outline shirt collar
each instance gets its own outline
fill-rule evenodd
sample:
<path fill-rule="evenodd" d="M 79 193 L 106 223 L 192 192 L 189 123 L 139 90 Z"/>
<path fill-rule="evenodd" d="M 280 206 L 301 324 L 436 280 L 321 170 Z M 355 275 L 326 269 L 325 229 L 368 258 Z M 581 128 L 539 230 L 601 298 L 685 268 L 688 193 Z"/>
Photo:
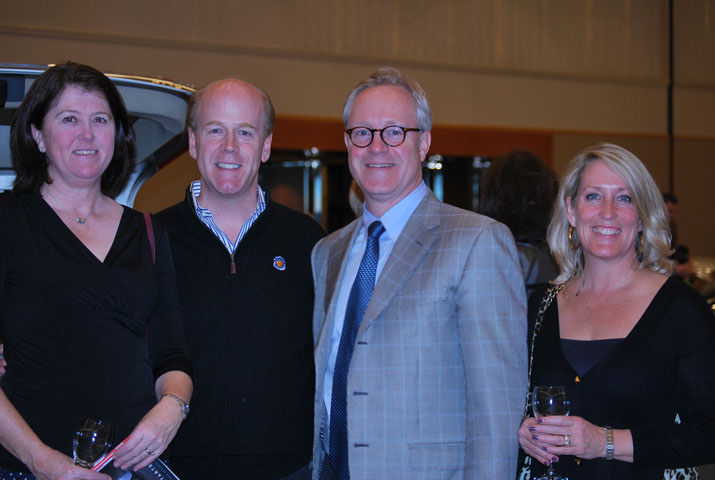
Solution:
<path fill-rule="evenodd" d="M 363 225 L 365 229 L 374 221 L 380 220 L 385 228 L 385 234 L 383 234 L 387 239 L 394 240 L 398 238 L 412 214 L 429 190 L 423 181 L 411 192 L 391 208 L 380 218 L 378 218 L 370 212 L 363 203 Z"/>
<path fill-rule="evenodd" d="M 212 212 L 207 208 L 201 207 L 197 198 L 200 196 L 202 186 L 201 184 L 201 180 L 196 180 L 191 183 L 190 188 L 192 201 L 197 215 L 203 218 L 213 218 Z M 254 212 L 254 217 L 256 212 L 262 212 L 265 208 L 265 194 L 259 185 L 257 188 L 257 204 L 256 209 Z"/>

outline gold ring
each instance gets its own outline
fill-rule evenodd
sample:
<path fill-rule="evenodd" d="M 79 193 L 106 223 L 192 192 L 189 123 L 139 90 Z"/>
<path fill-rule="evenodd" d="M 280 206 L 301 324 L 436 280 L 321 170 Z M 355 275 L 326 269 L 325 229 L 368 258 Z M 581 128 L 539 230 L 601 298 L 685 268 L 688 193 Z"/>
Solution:
<path fill-rule="evenodd" d="M 570 435 L 566 434 L 564 436 L 564 446 L 566 447 L 570 447 L 571 443 Z"/>

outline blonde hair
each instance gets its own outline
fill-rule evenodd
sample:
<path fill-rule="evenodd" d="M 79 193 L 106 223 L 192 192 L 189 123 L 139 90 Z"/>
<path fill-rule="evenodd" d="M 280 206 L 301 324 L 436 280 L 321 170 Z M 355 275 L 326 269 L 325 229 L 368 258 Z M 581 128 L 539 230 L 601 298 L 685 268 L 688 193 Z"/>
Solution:
<path fill-rule="evenodd" d="M 568 234 L 571 226 L 567 217 L 567 198 L 574 204 L 579 190 L 583 174 L 587 166 L 594 161 L 602 161 L 624 180 L 631 192 L 633 202 L 636 207 L 642 230 L 637 237 L 634 251 L 640 268 L 647 268 L 653 271 L 668 274 L 672 271 L 672 265 L 668 257 L 671 250 L 671 236 L 665 204 L 661 194 L 652 177 L 640 160 L 629 151 L 617 145 L 605 143 L 601 143 L 583 150 L 571 160 L 558 193 L 552 217 L 547 232 L 547 240 L 560 271 L 554 283 L 563 283 L 583 272 L 584 264 L 582 248 L 573 250 L 569 244 Z M 573 241 L 574 245 L 579 243 L 574 230 Z M 642 240 L 642 251 L 638 250 Z"/>

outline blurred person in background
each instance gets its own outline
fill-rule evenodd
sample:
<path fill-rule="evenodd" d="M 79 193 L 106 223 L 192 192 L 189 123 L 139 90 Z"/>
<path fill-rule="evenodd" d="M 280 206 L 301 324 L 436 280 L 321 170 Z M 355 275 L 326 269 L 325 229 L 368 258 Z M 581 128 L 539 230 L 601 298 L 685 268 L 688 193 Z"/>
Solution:
<path fill-rule="evenodd" d="M 546 233 L 558 187 L 558 181 L 554 170 L 535 153 L 525 150 L 512 150 L 503 157 L 495 159 L 482 175 L 480 183 L 479 213 L 493 218 L 509 227 L 515 239 L 521 268 L 526 285 L 527 297 L 534 289 L 545 285 L 557 276 L 557 268 L 546 242 Z"/>
<path fill-rule="evenodd" d="M 671 241 L 671 246 L 674 250 L 670 258 L 673 260 L 673 273 L 677 276 L 690 283 L 693 284 L 695 280 L 695 268 L 692 261 L 689 248 L 680 243 L 679 233 L 677 220 L 678 208 L 678 199 L 675 195 L 667 193 L 663 193 L 663 197 L 667 210 L 672 240 Z"/>

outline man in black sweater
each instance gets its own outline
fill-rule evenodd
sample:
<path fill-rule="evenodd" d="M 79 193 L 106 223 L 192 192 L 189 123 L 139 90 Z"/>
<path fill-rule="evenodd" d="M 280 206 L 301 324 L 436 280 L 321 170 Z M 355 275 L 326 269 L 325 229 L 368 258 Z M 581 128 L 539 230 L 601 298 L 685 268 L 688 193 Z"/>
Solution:
<path fill-rule="evenodd" d="M 275 113 L 269 96 L 259 88 L 237 79 L 225 79 L 212 83 L 192 96 L 187 117 L 190 153 L 197 161 L 201 179 L 190 184 L 184 201 L 158 214 L 169 230 L 188 343 L 194 364 L 195 390 L 189 416 L 170 448 L 170 465 L 183 480 L 202 479 L 308 479 L 312 444 L 314 377 L 312 333 L 311 329 L 313 298 L 310 253 L 313 246 L 325 233 L 312 218 L 271 201 L 258 184 L 259 165 L 269 159 Z"/>

